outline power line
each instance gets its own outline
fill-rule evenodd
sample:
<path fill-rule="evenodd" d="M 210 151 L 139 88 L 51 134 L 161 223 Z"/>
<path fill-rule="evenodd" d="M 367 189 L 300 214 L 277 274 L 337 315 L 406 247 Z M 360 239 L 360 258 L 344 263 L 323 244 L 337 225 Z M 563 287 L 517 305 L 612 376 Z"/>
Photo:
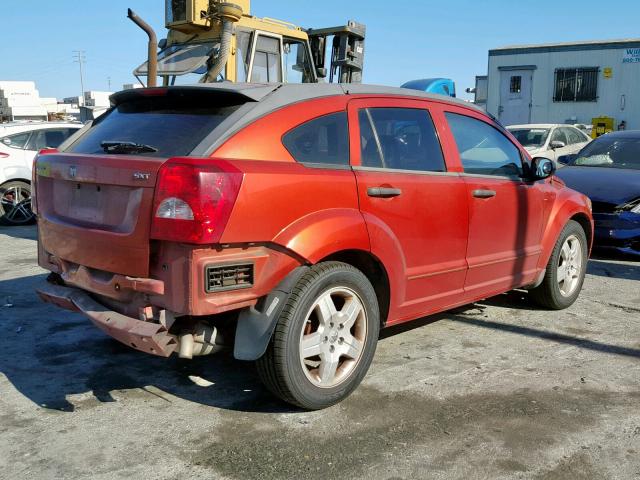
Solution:
<path fill-rule="evenodd" d="M 74 50 L 73 53 L 74 62 L 79 64 L 80 79 L 81 87 L 81 101 L 78 103 L 84 103 L 84 81 L 83 66 L 86 61 L 86 52 L 83 50 Z"/>

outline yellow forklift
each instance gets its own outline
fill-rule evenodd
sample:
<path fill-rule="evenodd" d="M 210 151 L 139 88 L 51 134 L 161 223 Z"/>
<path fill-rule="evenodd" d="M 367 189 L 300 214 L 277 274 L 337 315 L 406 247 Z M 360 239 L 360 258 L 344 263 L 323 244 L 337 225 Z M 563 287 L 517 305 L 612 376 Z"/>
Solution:
<path fill-rule="evenodd" d="M 214 0 L 165 0 L 167 38 L 158 42 L 154 30 L 130 9 L 127 16 L 149 35 L 148 60 L 134 70 L 134 74 L 143 85 L 141 77 L 147 77 L 146 86 L 156 86 L 158 75 L 163 86 L 179 83 L 238 82 L 275 83 L 313 83 L 325 81 L 344 83 L 361 83 L 364 55 L 365 26 L 351 20 L 345 26 L 317 29 L 305 29 L 287 22 L 268 18 L 258 18 L 250 15 L 250 0 L 235 0 L 231 3 Z M 331 46 L 327 63 L 327 48 Z"/>

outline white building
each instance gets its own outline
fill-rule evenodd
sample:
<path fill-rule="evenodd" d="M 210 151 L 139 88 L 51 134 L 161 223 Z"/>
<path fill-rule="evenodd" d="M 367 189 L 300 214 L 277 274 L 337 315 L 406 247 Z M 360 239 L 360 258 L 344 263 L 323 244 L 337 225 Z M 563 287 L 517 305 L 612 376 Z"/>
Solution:
<path fill-rule="evenodd" d="M 113 92 L 93 91 L 85 91 L 84 94 L 84 106 L 91 107 L 109 107 L 110 105 L 109 97 L 113 94 Z"/>
<path fill-rule="evenodd" d="M 0 81 L 0 122 L 5 121 L 47 120 L 47 109 L 43 106 L 34 82 L 30 81 Z"/>
<path fill-rule="evenodd" d="M 514 46 L 489 50 L 487 105 L 487 111 L 495 116 L 505 125 L 531 123 L 576 123 L 591 124 L 592 118 L 606 116 L 614 119 L 614 127 L 625 121 L 626 129 L 640 129 L 640 38 L 631 40 L 595 41 L 568 43 Z"/>

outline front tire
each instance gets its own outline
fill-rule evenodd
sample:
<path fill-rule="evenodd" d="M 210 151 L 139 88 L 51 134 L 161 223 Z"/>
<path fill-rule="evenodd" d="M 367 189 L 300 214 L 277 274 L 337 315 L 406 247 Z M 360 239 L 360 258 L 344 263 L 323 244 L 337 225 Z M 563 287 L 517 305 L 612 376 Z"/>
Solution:
<path fill-rule="evenodd" d="M 543 282 L 529 293 L 535 302 L 549 309 L 558 310 L 567 308 L 573 304 L 578 297 L 582 287 L 586 271 L 588 256 L 588 245 L 585 231 L 579 223 L 570 220 L 562 231 L 557 241 L 547 266 Z"/>
<path fill-rule="evenodd" d="M 34 220 L 35 216 L 31 209 L 31 185 L 22 181 L 10 181 L 0 186 L 0 224 L 14 226 L 31 224 Z"/>
<path fill-rule="evenodd" d="M 314 266 L 302 277 L 292 291 L 279 319 L 274 333 L 266 352 L 257 362 L 258 374 L 267 388 L 282 400 L 305 409 L 314 410 L 325 408 L 341 401 L 351 394 L 360 383 L 368 370 L 374 355 L 379 334 L 380 320 L 377 298 L 374 289 L 364 274 L 350 265 L 338 262 L 326 262 Z"/>

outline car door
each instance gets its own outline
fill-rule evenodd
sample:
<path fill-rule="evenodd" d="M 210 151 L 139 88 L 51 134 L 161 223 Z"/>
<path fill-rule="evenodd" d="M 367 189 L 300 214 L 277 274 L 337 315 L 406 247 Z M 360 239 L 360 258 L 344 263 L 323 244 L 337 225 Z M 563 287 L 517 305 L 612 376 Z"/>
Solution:
<path fill-rule="evenodd" d="M 537 265 L 541 250 L 541 235 L 545 192 L 537 183 L 524 181 L 522 177 L 523 173 L 522 153 L 513 141 L 487 118 L 469 110 L 452 107 L 445 114 L 464 171 L 463 175 L 469 206 L 469 235 L 467 253 L 468 271 L 465 283 L 465 291 L 473 298 L 499 293 L 532 281 L 537 273 Z"/>
<path fill-rule="evenodd" d="M 351 158 L 357 182 L 360 207 L 369 230 L 372 252 L 379 256 L 388 255 L 387 265 L 400 265 L 402 281 L 392 289 L 390 318 L 400 320 L 427 313 L 452 304 L 463 291 L 466 268 L 465 254 L 468 235 L 468 209 L 464 182 L 458 172 L 449 172 L 434 123 L 442 122 L 442 113 L 437 106 L 420 100 L 378 98 L 353 100 L 349 104 L 349 120 L 351 131 Z"/>

